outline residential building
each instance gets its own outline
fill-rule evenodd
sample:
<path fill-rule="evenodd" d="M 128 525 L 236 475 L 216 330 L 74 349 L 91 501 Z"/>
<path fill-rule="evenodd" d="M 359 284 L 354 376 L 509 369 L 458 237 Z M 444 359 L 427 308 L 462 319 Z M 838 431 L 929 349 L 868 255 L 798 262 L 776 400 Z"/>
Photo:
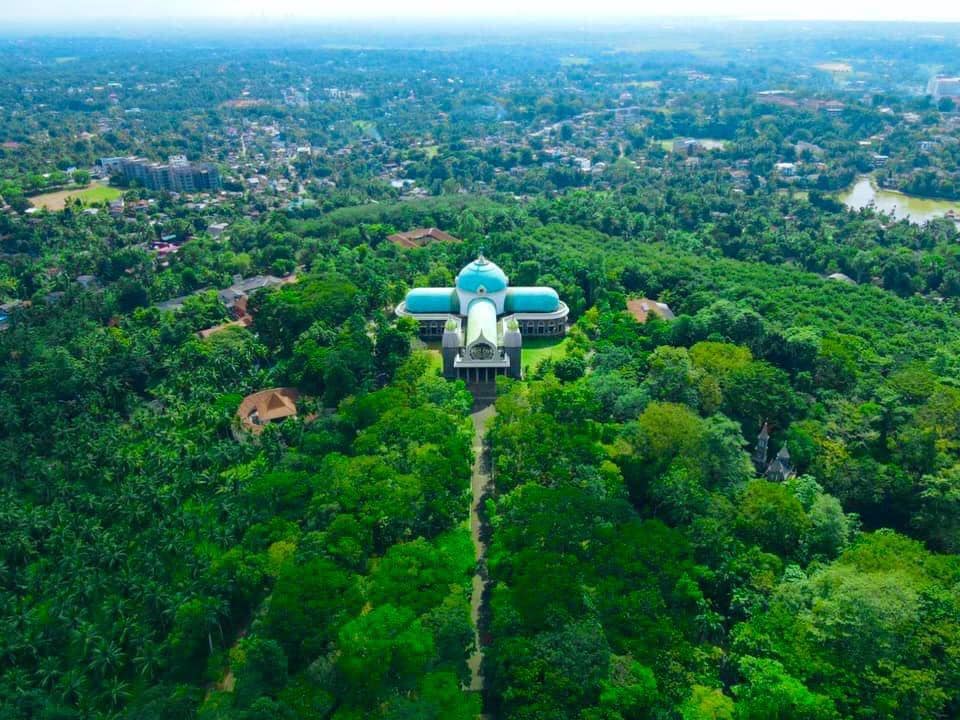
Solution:
<path fill-rule="evenodd" d="M 219 172 L 215 165 L 208 163 L 192 163 L 182 155 L 170 157 L 169 163 L 159 163 L 135 156 L 120 158 L 102 158 L 97 162 L 106 174 L 120 176 L 127 183 L 137 182 L 147 189 L 189 193 L 220 190 L 221 180 Z"/>
<path fill-rule="evenodd" d="M 422 247 L 434 242 L 455 243 L 461 242 L 459 239 L 435 227 L 429 228 L 419 228 L 404 232 L 397 233 L 390 235 L 387 239 L 399 247 L 406 248 Z"/>
<path fill-rule="evenodd" d="M 694 155 L 700 152 L 701 148 L 701 144 L 698 140 L 690 138 L 685 138 L 681 139 L 675 139 L 672 144 L 672 150 L 674 153 L 686 155 Z"/>
<path fill-rule="evenodd" d="M 927 93 L 937 100 L 945 97 L 954 98 L 960 98 L 960 77 L 954 77 L 936 76 L 929 81 L 927 89 Z"/>
<path fill-rule="evenodd" d="M 223 222 L 219 223 L 213 223 L 208 226 L 208 232 L 213 239 L 219 238 L 228 227 L 228 223 Z"/>

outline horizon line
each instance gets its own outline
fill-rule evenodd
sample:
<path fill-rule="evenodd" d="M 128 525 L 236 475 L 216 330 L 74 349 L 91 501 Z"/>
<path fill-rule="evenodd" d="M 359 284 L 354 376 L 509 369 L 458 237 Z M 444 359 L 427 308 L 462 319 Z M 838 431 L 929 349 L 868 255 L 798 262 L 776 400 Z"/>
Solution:
<path fill-rule="evenodd" d="M 26 16 L 6 18 L 0 24 L 0 35 L 14 26 L 61 26 L 92 25 L 103 23 L 126 25 L 157 23 L 169 25 L 189 25 L 213 23 L 248 24 L 253 23 L 279 24 L 300 23 L 353 26 L 387 23 L 429 24 L 434 26 L 453 25 L 467 25 L 479 22 L 509 26 L 527 24 L 532 22 L 545 23 L 549 26 L 583 25 L 672 23 L 727 22 L 782 24 L 803 24 L 906 25 L 917 24 L 960 25 L 960 11 L 955 18 L 929 17 L 894 18 L 798 17 L 767 15 L 658 15 L 618 14 L 583 16 L 572 15 L 548 16 L 541 14 L 501 14 L 449 16 L 422 14 L 383 14 L 358 16 L 286 14 L 276 14 L 152 16 L 101 16 L 42 18 Z"/>

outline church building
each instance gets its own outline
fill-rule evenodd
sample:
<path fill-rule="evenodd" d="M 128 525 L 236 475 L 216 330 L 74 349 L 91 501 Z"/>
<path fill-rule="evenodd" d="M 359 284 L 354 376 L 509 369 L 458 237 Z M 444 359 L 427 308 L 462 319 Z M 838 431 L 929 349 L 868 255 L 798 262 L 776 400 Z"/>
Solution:
<path fill-rule="evenodd" d="M 425 339 L 441 338 L 442 342 L 443 374 L 448 379 L 463 379 L 468 382 L 490 382 L 499 374 L 515 378 L 521 378 L 521 350 L 524 337 L 553 337 L 565 335 L 569 310 L 552 287 L 510 287 L 505 272 L 481 254 L 458 273 L 454 288 L 419 288 L 411 290 L 395 310 L 398 316 L 415 318 L 419 321 L 421 337 Z"/>
<path fill-rule="evenodd" d="M 765 421 L 758 435 L 756 448 L 752 458 L 758 473 L 769 480 L 783 482 L 797 476 L 791 464 L 790 453 L 785 443 L 773 459 L 768 461 L 769 443 L 770 438 L 769 425 Z"/>

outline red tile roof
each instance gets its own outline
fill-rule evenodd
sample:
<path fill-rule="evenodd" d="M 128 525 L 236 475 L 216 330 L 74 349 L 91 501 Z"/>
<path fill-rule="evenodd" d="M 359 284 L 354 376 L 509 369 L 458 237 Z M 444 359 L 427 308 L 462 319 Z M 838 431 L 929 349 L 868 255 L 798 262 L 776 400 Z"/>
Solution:
<path fill-rule="evenodd" d="M 300 395 L 295 388 L 274 388 L 255 393 L 244 398 L 239 407 L 237 413 L 243 428 L 255 434 L 259 434 L 266 423 L 297 415 L 296 401 Z"/>
<path fill-rule="evenodd" d="M 429 228 L 419 228 L 404 232 L 394 234 L 389 236 L 388 240 L 401 247 L 407 248 L 422 247 L 434 241 L 459 243 L 461 240 L 435 227 Z"/>

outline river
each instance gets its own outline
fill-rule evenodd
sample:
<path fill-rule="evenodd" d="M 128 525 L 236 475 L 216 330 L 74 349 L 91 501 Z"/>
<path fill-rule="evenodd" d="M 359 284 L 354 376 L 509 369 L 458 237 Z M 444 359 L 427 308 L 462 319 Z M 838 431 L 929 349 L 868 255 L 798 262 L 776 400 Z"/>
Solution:
<path fill-rule="evenodd" d="M 918 197 L 904 194 L 900 192 L 878 189 L 868 176 L 860 176 L 851 189 L 841 193 L 838 198 L 849 208 L 858 210 L 872 203 L 878 211 L 892 212 L 896 219 L 907 219 L 915 223 L 922 223 L 935 218 L 945 217 L 947 211 L 952 210 L 960 215 L 960 202 Z"/>

